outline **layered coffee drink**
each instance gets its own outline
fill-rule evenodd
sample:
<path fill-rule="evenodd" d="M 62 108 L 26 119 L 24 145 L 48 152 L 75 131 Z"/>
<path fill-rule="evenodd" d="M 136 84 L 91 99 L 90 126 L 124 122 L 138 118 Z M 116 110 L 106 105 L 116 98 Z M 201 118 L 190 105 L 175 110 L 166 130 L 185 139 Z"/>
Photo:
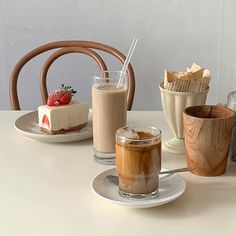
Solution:
<path fill-rule="evenodd" d="M 116 168 L 118 172 L 119 176 L 119 191 L 121 195 L 125 197 L 138 198 L 150 198 L 154 197 L 158 194 L 159 180 L 159 174 L 161 167 L 161 133 L 158 129 L 151 127 L 136 127 L 128 128 L 130 127 L 125 127 L 118 130 L 116 134 Z"/>
<path fill-rule="evenodd" d="M 99 77 L 95 82 L 92 88 L 92 99 L 93 121 L 93 138 L 94 152 L 95 160 L 101 163 L 106 164 L 115 164 L 115 133 L 117 129 L 126 125 L 127 101 L 127 88 L 126 84 L 122 84 L 118 87 L 117 85 L 119 78 L 118 74 L 116 78 L 110 78 L 112 74 L 109 71 L 109 78 L 103 79 Z"/>

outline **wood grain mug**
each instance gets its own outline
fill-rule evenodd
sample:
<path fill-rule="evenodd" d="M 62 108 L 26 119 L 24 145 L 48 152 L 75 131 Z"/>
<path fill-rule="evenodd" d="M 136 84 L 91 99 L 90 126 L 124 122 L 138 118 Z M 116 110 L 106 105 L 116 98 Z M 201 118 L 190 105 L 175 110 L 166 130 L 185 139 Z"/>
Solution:
<path fill-rule="evenodd" d="M 183 114 L 184 122 L 184 131 L 186 151 L 186 155 L 187 163 L 188 167 L 192 169 L 192 173 L 197 175 L 206 176 L 217 176 L 225 173 L 227 164 L 229 149 L 230 145 L 233 122 L 233 111 L 229 109 L 219 105 L 202 105 L 200 106 L 194 106 L 186 108 Z"/>

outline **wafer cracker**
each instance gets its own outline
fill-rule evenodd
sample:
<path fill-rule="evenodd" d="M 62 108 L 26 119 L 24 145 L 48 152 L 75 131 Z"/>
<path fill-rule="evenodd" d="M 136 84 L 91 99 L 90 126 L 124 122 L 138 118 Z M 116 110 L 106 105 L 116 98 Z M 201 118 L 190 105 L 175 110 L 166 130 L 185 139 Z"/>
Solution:
<path fill-rule="evenodd" d="M 165 70 L 164 77 L 164 88 L 168 90 L 180 92 L 198 92 L 206 90 L 208 88 L 211 77 L 210 71 L 201 67 L 195 63 L 193 63 L 191 67 L 192 68 L 187 68 L 185 72 L 171 71 L 169 71 Z"/>

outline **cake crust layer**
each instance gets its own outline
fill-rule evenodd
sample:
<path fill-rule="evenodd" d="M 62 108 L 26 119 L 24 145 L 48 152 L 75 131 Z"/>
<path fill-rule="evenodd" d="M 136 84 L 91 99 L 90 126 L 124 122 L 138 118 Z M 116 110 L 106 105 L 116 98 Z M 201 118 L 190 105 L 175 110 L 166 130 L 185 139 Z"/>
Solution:
<path fill-rule="evenodd" d="M 53 135 L 58 134 L 62 134 L 67 133 L 73 131 L 78 131 L 87 126 L 87 122 L 84 123 L 77 126 L 72 127 L 68 129 L 62 129 L 54 131 L 49 130 L 45 128 L 41 127 L 40 128 L 43 132 Z"/>

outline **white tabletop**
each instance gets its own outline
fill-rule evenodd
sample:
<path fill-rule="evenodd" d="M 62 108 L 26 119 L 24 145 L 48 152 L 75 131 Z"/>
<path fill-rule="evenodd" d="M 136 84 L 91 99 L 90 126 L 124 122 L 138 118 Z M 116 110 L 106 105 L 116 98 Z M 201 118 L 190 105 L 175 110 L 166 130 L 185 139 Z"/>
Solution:
<path fill-rule="evenodd" d="M 129 209 L 109 203 L 95 195 L 91 189 L 91 181 L 99 173 L 114 166 L 104 166 L 97 163 L 93 160 L 92 140 L 63 144 L 55 144 L 43 143 L 29 139 L 16 132 L 14 125 L 15 120 L 25 112 L 0 111 L 0 132 L 1 136 L 0 145 L 0 236 L 39 236 L 112 235 L 196 235 L 236 235 L 236 229 L 236 163 L 228 162 L 227 174 L 217 177 L 203 177 L 195 176 L 190 173 L 181 173 L 187 184 L 186 192 L 178 199 L 166 205 L 147 209 Z M 156 126 L 163 131 L 163 140 L 172 137 L 162 112 L 152 111 L 133 111 L 128 113 L 128 123 L 134 125 L 143 124 Z M 162 167 L 170 169 L 186 166 L 184 156 L 163 152 Z"/>

